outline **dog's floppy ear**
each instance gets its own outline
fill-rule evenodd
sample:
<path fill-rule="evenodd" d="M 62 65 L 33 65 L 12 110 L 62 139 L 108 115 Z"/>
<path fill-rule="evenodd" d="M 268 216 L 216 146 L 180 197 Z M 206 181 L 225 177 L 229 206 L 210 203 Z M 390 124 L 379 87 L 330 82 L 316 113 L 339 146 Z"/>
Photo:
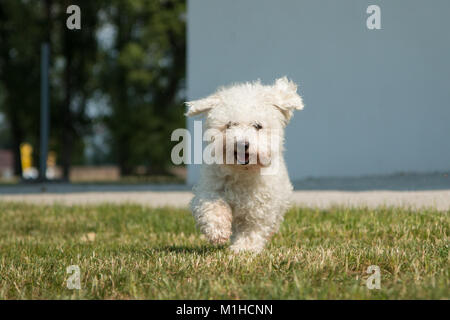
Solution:
<path fill-rule="evenodd" d="M 281 111 L 285 118 L 287 123 L 292 116 L 294 110 L 301 110 L 304 108 L 303 101 L 301 97 L 297 92 L 297 85 L 286 77 L 284 77 L 276 80 L 272 88 L 274 95 L 274 100 L 273 104 Z"/>
<path fill-rule="evenodd" d="M 188 106 L 188 112 L 184 115 L 189 116 L 194 116 L 208 111 L 220 104 L 220 98 L 216 95 L 212 95 L 202 99 L 197 100 L 193 101 L 187 102 L 184 103 Z"/>

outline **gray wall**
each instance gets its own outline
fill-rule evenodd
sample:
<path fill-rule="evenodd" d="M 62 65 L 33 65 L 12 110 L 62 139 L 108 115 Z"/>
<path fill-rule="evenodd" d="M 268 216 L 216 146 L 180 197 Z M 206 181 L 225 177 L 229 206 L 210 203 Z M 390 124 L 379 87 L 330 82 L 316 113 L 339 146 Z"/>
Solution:
<path fill-rule="evenodd" d="M 305 103 L 305 110 L 297 112 L 287 129 L 286 156 L 291 179 L 333 176 L 354 176 L 403 172 L 422 172 L 445 171 L 450 169 L 450 19 L 450 0 L 399 0 L 393 1 L 337 0 L 190 0 L 188 10 L 188 99 L 195 99 L 208 95 L 219 86 L 240 81 L 249 81 L 260 78 L 264 83 L 271 83 L 275 78 L 286 75 L 297 82 Z M 382 30 L 368 30 L 366 26 L 366 8 L 374 3 L 381 7 Z M 198 166 L 190 165 L 187 183 L 194 183 L 198 177 Z M 192 120 L 187 126 L 192 129 Z"/>

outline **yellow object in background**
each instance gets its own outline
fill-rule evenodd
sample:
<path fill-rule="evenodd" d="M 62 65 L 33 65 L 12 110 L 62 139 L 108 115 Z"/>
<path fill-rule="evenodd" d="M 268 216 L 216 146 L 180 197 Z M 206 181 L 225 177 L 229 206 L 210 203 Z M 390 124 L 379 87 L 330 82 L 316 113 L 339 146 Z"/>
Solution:
<path fill-rule="evenodd" d="M 30 144 L 26 143 L 22 143 L 20 146 L 21 159 L 22 169 L 23 172 L 31 168 L 32 168 L 32 158 L 33 148 Z"/>
<path fill-rule="evenodd" d="M 56 167 L 56 152 L 52 151 L 51 150 L 48 154 L 47 163 L 47 168 L 54 167 Z"/>
<path fill-rule="evenodd" d="M 48 154 L 47 161 L 47 167 L 46 178 L 50 180 L 56 179 L 57 177 L 56 161 L 57 157 L 56 152 L 52 151 L 51 150 Z"/>

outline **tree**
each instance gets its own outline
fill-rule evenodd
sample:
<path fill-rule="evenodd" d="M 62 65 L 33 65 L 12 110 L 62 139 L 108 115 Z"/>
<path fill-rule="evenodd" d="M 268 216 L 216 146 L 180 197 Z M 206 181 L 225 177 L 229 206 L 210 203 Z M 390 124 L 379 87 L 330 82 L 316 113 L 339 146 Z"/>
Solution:
<path fill-rule="evenodd" d="M 109 98 L 112 112 L 105 120 L 112 136 L 112 147 L 123 175 L 131 174 L 134 166 L 145 165 L 151 172 L 164 173 L 168 164 L 171 144 L 170 133 L 177 127 L 184 126 L 182 102 L 184 96 L 180 95 L 184 87 L 186 46 L 184 14 L 185 10 L 185 3 L 181 1 L 158 1 L 154 0 L 136 1 L 125 1 L 118 0 L 110 2 L 110 7 L 105 10 L 106 16 L 104 23 L 114 30 L 113 48 L 106 48 L 102 53 L 102 70 L 104 87 Z"/>
<path fill-rule="evenodd" d="M 20 144 L 26 140 L 37 146 L 39 134 L 39 108 L 39 85 L 39 63 L 40 39 L 42 39 L 42 28 L 37 28 L 41 23 L 42 2 L 32 6 L 27 1 L 3 0 L 0 4 L 0 85 L 4 90 L 3 95 L 3 102 L 0 106 L 7 119 L 12 139 L 12 147 L 14 154 L 14 173 L 21 176 Z M 16 35 L 20 30 L 20 36 Z"/>
<path fill-rule="evenodd" d="M 5 90 L 3 102 L 0 106 L 7 118 L 11 132 L 13 149 L 15 156 L 15 174 L 21 175 L 20 152 L 20 144 L 26 140 L 36 147 L 39 141 L 40 97 L 40 47 L 43 41 L 50 43 L 51 49 L 51 133 L 50 140 L 51 148 L 60 152 L 64 178 L 68 179 L 70 167 L 74 154 L 82 154 L 82 138 L 89 130 L 89 120 L 85 112 L 87 102 L 95 89 L 94 78 L 94 66 L 97 60 L 97 43 L 96 39 L 97 13 L 104 1 L 55 1 L 49 0 L 41 1 L 3 0 L 0 4 L 0 82 Z M 68 30 L 66 26 L 66 8 L 74 2 L 83 8 L 83 29 L 78 31 Z M 35 148 L 36 160 L 40 148 Z"/>
<path fill-rule="evenodd" d="M 144 165 L 153 172 L 165 172 L 170 160 L 170 134 L 173 129 L 184 126 L 182 105 L 185 73 L 185 2 L 173 0 L 69 0 L 53 1 L 0 0 L 0 91 L 0 110 L 5 114 L 15 156 L 15 172 L 20 176 L 20 144 L 26 141 L 35 146 L 36 160 L 39 152 L 40 85 L 40 44 L 45 41 L 51 44 L 51 112 L 50 149 L 58 151 L 60 163 L 63 167 L 64 177 L 68 178 L 71 164 L 82 161 L 85 137 L 91 134 L 93 119 L 87 115 L 87 106 L 99 96 L 107 99 L 110 111 L 105 117 L 96 120 L 105 124 L 109 131 L 114 158 L 124 174 L 130 174 L 137 165 Z M 78 5 L 81 9 L 81 30 L 69 30 L 65 24 L 69 15 L 65 12 L 69 5 Z M 103 46 L 101 33 L 106 29 L 112 31 L 112 46 Z"/>
<path fill-rule="evenodd" d="M 95 66 L 98 57 L 96 35 L 98 20 L 98 13 L 105 1 L 95 1 L 85 0 L 81 1 L 63 0 L 55 4 L 57 15 L 56 20 L 57 36 L 54 40 L 55 51 L 59 52 L 59 56 L 64 67 L 57 71 L 61 82 L 61 89 L 62 94 L 60 98 L 58 118 L 54 123 L 59 123 L 58 131 L 61 160 L 63 171 L 63 178 L 67 180 L 69 176 L 70 167 L 73 161 L 74 153 L 81 154 L 82 150 L 83 137 L 90 132 L 90 120 L 86 113 L 86 106 L 96 89 L 97 83 L 95 79 Z M 66 25 L 66 19 L 70 16 L 65 12 L 69 5 L 79 5 L 82 11 L 82 26 L 80 30 L 69 30 Z"/>

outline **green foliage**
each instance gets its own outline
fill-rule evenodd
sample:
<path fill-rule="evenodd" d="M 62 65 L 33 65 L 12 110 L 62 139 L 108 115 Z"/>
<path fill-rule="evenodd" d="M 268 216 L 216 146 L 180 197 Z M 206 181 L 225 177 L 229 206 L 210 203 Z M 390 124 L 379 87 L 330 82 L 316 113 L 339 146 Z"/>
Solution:
<path fill-rule="evenodd" d="M 0 109 L 4 114 L 9 124 L 10 135 L 12 139 L 11 143 L 17 152 L 21 142 L 28 141 L 37 147 L 39 128 L 39 107 L 40 59 L 39 54 L 41 42 L 43 35 L 43 29 L 35 26 L 42 26 L 42 17 L 40 13 L 43 9 L 41 2 L 37 2 L 33 5 L 24 1 L 5 0 L 0 2 L 0 87 L 3 91 Z"/>
<path fill-rule="evenodd" d="M 46 1 L 2 0 L 0 4 L 0 87 L 2 91 L 0 109 L 6 116 L 11 143 L 16 153 L 21 142 L 28 141 L 37 147 L 39 139 L 40 63 L 40 46 L 43 41 L 50 41 L 52 49 L 51 78 L 51 149 L 58 151 L 60 164 L 67 170 L 71 163 L 83 163 L 85 137 L 94 134 L 94 126 L 103 126 L 109 130 L 111 157 L 119 166 L 124 174 L 129 174 L 137 165 L 144 165 L 156 172 L 164 172 L 168 164 L 171 145 L 170 134 L 173 129 L 184 126 L 182 105 L 185 73 L 185 22 L 183 16 L 186 9 L 184 1 L 134 0 L 78 0 Z M 73 3 L 81 7 L 82 30 L 67 30 L 66 25 L 66 8 Z M 110 111 L 99 117 L 91 117 L 87 111 L 88 105 L 97 105 L 101 99 L 107 102 Z M 103 30 L 112 30 L 111 46 L 102 45 Z"/>
<path fill-rule="evenodd" d="M 258 255 L 244 254 L 234 255 L 225 247 L 211 246 L 196 230 L 192 216 L 186 209 L 148 208 L 135 205 L 113 205 L 73 207 L 51 206 L 36 206 L 0 203 L 0 248 L 0 299 L 273 299 L 450 299 L 449 248 L 448 240 L 450 213 L 431 210 L 413 211 L 402 209 L 357 209 L 337 208 L 322 210 L 295 208 L 289 211 L 279 233 L 274 236 L 267 249 Z M 81 266 L 81 290 L 68 290 L 65 285 L 68 277 L 66 267 L 73 264 Z M 381 290 L 370 290 L 366 287 L 367 269 L 371 265 L 378 265 L 381 271 Z"/>
<path fill-rule="evenodd" d="M 157 172 L 164 171 L 170 160 L 169 154 L 171 146 L 170 133 L 176 128 L 184 126 L 182 102 L 183 97 L 178 94 L 184 88 L 185 66 L 185 23 L 182 18 L 185 11 L 184 1 L 113 1 L 108 9 L 103 24 L 115 30 L 112 48 L 103 48 L 101 61 L 102 79 L 111 103 L 112 113 L 105 119 L 112 136 L 112 146 L 123 174 L 129 174 L 135 165 L 145 165 Z"/>

